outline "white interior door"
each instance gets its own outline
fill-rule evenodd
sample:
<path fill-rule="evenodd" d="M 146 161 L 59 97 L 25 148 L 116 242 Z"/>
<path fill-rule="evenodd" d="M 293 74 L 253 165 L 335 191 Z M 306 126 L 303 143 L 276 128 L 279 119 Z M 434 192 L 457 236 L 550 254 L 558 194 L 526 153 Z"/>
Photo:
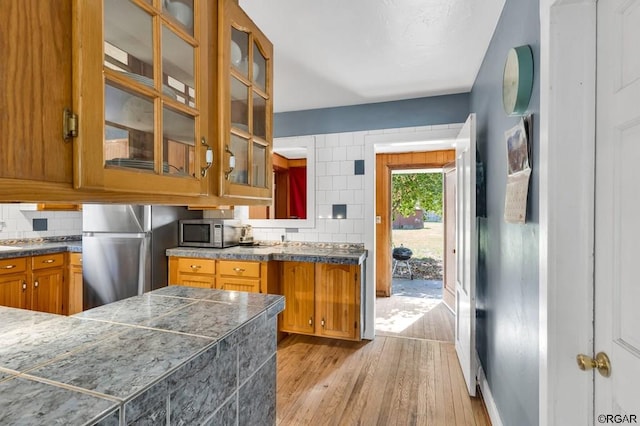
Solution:
<path fill-rule="evenodd" d="M 476 225 L 476 142 L 475 135 L 476 131 L 475 114 L 471 114 L 456 138 L 456 250 L 456 300 L 455 347 L 468 389 L 470 395 L 475 396 L 477 364 L 475 342 L 475 291 L 477 248 Z"/>
<path fill-rule="evenodd" d="M 621 422 L 598 416 L 615 415 L 636 415 L 636 422 L 640 416 L 640 279 L 638 273 L 638 245 L 640 241 L 640 84 L 640 56 L 637 49 L 640 44 L 640 0 L 607 0 L 598 2 L 597 69 L 597 89 L 595 257 L 595 335 L 594 352 L 605 352 L 611 361 L 611 375 L 608 379 L 594 370 L 594 424 Z"/>

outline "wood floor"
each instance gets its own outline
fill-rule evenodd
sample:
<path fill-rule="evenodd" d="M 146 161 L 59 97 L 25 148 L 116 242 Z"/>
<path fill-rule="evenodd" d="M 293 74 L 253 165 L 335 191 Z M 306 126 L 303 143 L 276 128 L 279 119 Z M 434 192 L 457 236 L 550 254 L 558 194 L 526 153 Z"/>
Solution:
<path fill-rule="evenodd" d="M 419 325 L 421 319 L 410 313 L 404 316 L 403 324 L 410 324 L 405 330 L 408 336 L 386 324 L 389 331 L 380 331 L 372 341 L 351 342 L 298 335 L 291 335 L 280 342 L 278 349 L 277 404 L 277 424 L 282 425 L 457 425 L 490 425 L 481 399 L 468 397 L 452 340 L 440 340 L 423 337 L 427 335 L 448 338 L 453 334 L 452 315 L 444 306 L 437 304 L 427 311 L 432 317 L 441 319 L 438 326 Z M 427 334 L 419 335 L 420 328 Z"/>

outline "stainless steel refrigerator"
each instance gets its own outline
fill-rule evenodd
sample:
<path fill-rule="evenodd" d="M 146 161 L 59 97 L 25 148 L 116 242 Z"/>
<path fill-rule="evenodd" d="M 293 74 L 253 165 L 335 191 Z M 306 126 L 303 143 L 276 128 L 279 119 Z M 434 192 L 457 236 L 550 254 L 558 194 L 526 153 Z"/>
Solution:
<path fill-rule="evenodd" d="M 88 309 L 140 294 L 167 285 L 167 274 L 168 265 L 165 250 L 178 245 L 178 220 L 203 217 L 201 212 L 191 211 L 183 207 L 139 205 L 110 205 L 84 204 L 83 209 L 83 234 L 82 238 L 83 266 L 83 309 Z"/>

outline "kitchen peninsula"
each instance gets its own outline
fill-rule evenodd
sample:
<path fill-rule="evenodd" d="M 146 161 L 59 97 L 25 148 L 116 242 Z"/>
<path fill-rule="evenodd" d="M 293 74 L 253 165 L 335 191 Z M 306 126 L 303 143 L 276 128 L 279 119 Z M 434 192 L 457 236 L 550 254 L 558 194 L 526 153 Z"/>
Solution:
<path fill-rule="evenodd" d="M 10 308 L 0 306 L 0 424 L 123 425 L 138 422 L 149 424 L 275 424 L 276 336 L 276 317 L 284 308 L 284 297 L 279 296 L 171 286 L 106 305 L 68 317 Z"/>

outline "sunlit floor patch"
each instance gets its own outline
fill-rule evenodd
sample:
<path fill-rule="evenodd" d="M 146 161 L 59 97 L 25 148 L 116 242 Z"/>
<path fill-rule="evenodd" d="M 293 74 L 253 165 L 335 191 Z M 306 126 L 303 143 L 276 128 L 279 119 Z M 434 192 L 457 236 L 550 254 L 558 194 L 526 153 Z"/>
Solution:
<path fill-rule="evenodd" d="M 393 296 L 389 298 L 377 297 L 376 306 L 376 331 L 394 333 L 400 333 L 422 318 L 427 313 L 441 303 L 441 299 L 431 298 L 422 298 L 398 296 Z"/>

